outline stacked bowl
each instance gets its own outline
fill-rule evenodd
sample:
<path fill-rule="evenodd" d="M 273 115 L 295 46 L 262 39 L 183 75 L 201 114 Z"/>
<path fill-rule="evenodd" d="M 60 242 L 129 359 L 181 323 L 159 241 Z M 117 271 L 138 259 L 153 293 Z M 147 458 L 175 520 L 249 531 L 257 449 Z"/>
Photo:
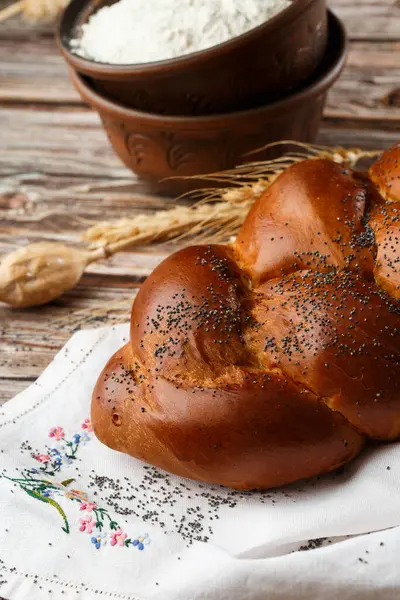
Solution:
<path fill-rule="evenodd" d="M 248 154 L 272 142 L 283 140 L 313 142 L 318 131 L 327 92 L 339 75 L 344 65 L 346 52 L 346 35 L 342 23 L 326 7 L 325 0 L 292 0 L 289 6 L 264 23 L 228 41 L 198 52 L 171 59 L 134 65 L 105 64 L 76 55 L 72 41 L 80 34 L 82 26 L 99 8 L 114 3 L 107 0 L 72 0 L 64 12 L 59 26 L 58 37 L 59 46 L 70 67 L 73 82 L 83 99 L 99 113 L 112 146 L 123 162 L 155 191 L 175 195 L 199 184 L 179 178 L 229 169 L 243 162 Z M 263 150 L 253 156 L 259 160 L 271 157 L 271 150 Z"/>

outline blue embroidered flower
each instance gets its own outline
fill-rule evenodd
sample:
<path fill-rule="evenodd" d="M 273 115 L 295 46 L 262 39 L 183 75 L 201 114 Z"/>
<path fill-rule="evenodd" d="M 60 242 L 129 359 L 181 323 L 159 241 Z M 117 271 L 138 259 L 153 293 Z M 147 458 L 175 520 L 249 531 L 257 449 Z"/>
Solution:
<path fill-rule="evenodd" d="M 44 446 L 43 453 L 31 453 L 32 459 L 40 463 L 39 468 L 25 469 L 22 473 L 24 479 L 7 477 L 6 478 L 18 485 L 23 491 L 36 498 L 43 501 L 57 509 L 63 520 L 62 530 L 69 535 L 71 530 L 68 518 L 58 503 L 58 496 L 76 501 L 75 505 L 79 502 L 79 510 L 84 512 L 85 517 L 79 519 L 79 531 L 89 534 L 86 538 L 98 550 L 103 546 L 109 544 L 113 547 L 122 547 L 127 548 L 132 546 L 141 551 L 151 542 L 148 534 L 139 536 L 134 539 L 130 538 L 127 533 L 123 532 L 118 523 L 112 519 L 108 509 L 91 502 L 85 492 L 68 488 L 69 484 L 76 480 L 69 478 L 51 483 L 48 479 L 61 471 L 63 466 L 72 464 L 76 459 L 82 445 L 90 441 L 93 430 L 90 420 L 86 418 L 82 425 L 82 432 L 74 434 L 71 438 L 66 436 L 61 426 L 53 427 L 50 431 L 49 436 L 52 440 L 54 447 Z M 40 478 L 32 477 L 39 474 Z M 104 527 L 107 531 L 101 532 Z"/>
<path fill-rule="evenodd" d="M 106 545 L 107 543 L 107 535 L 104 531 L 103 533 L 99 533 L 91 538 L 91 542 L 95 545 L 96 549 L 100 549 L 100 547 Z"/>
<path fill-rule="evenodd" d="M 133 546 L 134 546 L 139 550 L 144 550 L 145 545 L 149 544 L 151 540 L 148 534 L 144 534 L 146 535 L 140 536 L 131 542 Z"/>
<path fill-rule="evenodd" d="M 101 541 L 96 537 L 92 537 L 91 540 L 92 543 L 95 544 L 96 549 L 100 549 L 101 545 Z"/>
<path fill-rule="evenodd" d="M 56 490 L 52 488 L 49 488 L 42 492 L 42 496 L 49 498 L 54 498 L 54 496 L 59 494 L 60 493 Z"/>

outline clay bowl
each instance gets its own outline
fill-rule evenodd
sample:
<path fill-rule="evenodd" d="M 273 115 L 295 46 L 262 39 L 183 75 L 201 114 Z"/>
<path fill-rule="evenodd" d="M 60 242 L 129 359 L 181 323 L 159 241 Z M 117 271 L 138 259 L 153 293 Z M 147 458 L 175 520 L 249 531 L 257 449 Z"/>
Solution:
<path fill-rule="evenodd" d="M 347 45 L 345 31 L 339 19 L 330 12 L 329 17 L 329 42 L 327 51 L 320 69 L 315 78 L 300 91 L 278 102 L 254 109 L 213 116 L 191 117 L 166 116 L 136 111 L 116 103 L 101 95 L 78 73 L 72 72 L 73 82 L 83 99 L 99 113 L 106 132 L 115 151 L 128 168 L 149 184 L 149 188 L 154 192 L 176 195 L 199 185 L 199 181 L 188 181 L 178 179 L 162 180 L 169 177 L 198 175 L 228 169 L 250 159 L 246 154 L 274 141 L 289 140 L 312 142 L 315 138 L 318 130 L 327 92 L 341 72 L 344 65 Z M 270 154 L 265 151 L 252 156 L 251 160 L 269 158 Z"/>
<path fill-rule="evenodd" d="M 315 72 L 325 54 L 327 39 L 327 21 L 326 0 L 294 0 L 290 6 L 265 23 L 234 39 L 206 50 L 174 59 L 157 62 L 133 65 L 113 65 L 86 60 L 72 53 L 70 47 L 70 40 L 78 35 L 80 25 L 87 21 L 88 17 L 102 6 L 111 4 L 116 0 L 72 0 L 63 14 L 58 30 L 58 41 L 60 49 L 70 66 L 79 73 L 89 77 L 93 88 L 102 95 L 139 110 L 160 114 L 179 115 L 205 115 L 248 109 L 274 101 L 297 89 Z"/>

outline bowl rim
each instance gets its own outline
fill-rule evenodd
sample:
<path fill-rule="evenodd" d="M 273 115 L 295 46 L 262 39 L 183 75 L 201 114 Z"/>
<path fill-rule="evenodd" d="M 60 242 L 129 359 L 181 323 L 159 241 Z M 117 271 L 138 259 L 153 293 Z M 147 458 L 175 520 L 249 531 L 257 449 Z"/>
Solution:
<path fill-rule="evenodd" d="M 173 58 L 144 63 L 124 64 L 103 63 L 81 57 L 70 50 L 69 43 L 72 38 L 71 33 L 76 26 L 79 15 L 95 0 L 72 0 L 63 11 L 56 28 L 56 41 L 61 52 L 70 64 L 77 70 L 88 75 L 94 75 L 107 77 L 111 79 L 120 76 L 147 74 L 169 70 L 173 70 L 190 66 L 197 62 L 207 61 L 218 55 L 225 55 L 234 47 L 240 47 L 255 38 L 261 33 L 266 34 L 279 31 L 304 11 L 311 4 L 318 2 L 318 0 L 291 0 L 291 4 L 268 20 L 240 35 L 221 43 L 202 50 Z M 73 25 L 66 26 L 70 15 Z"/>
<path fill-rule="evenodd" d="M 70 76 L 75 87 L 87 103 L 99 111 L 125 118 L 129 120 L 135 119 L 140 120 L 142 124 L 170 126 L 178 125 L 183 129 L 190 129 L 194 126 L 201 125 L 217 125 L 222 126 L 223 122 L 232 123 L 241 120 L 245 117 L 251 118 L 263 114 L 268 113 L 272 116 L 279 114 L 295 105 L 301 104 L 304 100 L 308 100 L 325 92 L 339 76 L 344 66 L 347 54 L 348 40 L 345 28 L 342 22 L 332 11 L 328 10 L 329 27 L 328 42 L 333 29 L 338 38 L 336 55 L 332 60 L 332 64 L 315 80 L 299 91 L 281 100 L 255 108 L 239 111 L 200 116 L 164 115 L 146 112 L 134 109 L 104 97 L 91 86 L 80 73 L 70 68 Z"/>

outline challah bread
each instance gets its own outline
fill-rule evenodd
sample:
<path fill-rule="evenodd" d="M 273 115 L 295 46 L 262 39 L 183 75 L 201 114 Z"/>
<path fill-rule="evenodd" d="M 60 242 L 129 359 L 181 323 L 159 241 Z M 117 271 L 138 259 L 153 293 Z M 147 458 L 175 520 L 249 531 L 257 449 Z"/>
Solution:
<path fill-rule="evenodd" d="M 106 445 L 179 475 L 240 489 L 266 489 L 333 470 L 357 456 L 367 439 L 392 440 L 400 437 L 400 336 L 399 321 L 400 175 L 399 150 L 396 146 L 372 166 L 368 177 L 326 160 L 314 159 L 299 163 L 286 170 L 254 205 L 233 245 L 194 246 L 177 252 L 161 263 L 142 285 L 132 308 L 130 341 L 111 358 L 99 378 L 93 394 L 92 421 L 96 435 Z"/>

